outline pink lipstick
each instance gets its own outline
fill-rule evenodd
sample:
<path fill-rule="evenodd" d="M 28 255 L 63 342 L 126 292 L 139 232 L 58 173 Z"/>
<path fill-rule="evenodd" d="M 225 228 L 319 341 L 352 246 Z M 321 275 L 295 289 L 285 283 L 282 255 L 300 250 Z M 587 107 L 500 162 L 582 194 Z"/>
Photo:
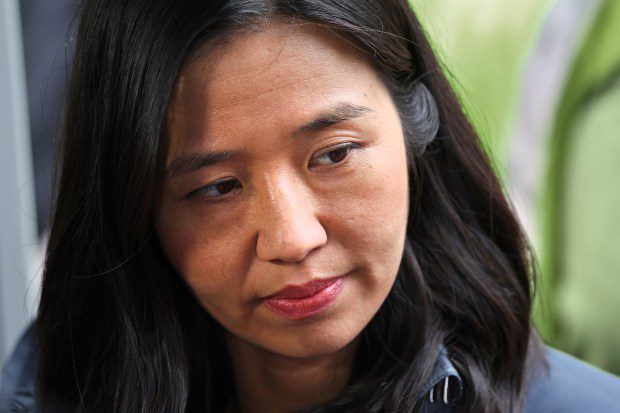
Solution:
<path fill-rule="evenodd" d="M 339 277 L 326 280 L 320 280 L 314 281 L 298 286 L 290 286 L 275 294 L 265 299 L 266 305 L 272 310 L 278 314 L 293 320 L 297 320 L 310 317 L 319 313 L 327 308 L 336 298 L 342 287 L 344 277 Z"/>

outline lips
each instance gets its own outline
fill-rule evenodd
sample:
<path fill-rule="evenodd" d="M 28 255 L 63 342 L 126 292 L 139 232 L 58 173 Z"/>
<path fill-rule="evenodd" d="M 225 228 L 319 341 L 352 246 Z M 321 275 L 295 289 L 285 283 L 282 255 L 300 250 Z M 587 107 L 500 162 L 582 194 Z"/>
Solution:
<path fill-rule="evenodd" d="M 319 313 L 326 309 L 336 298 L 342 287 L 344 276 L 325 280 L 317 280 L 301 285 L 288 287 L 273 295 L 266 298 L 265 303 L 270 309 L 280 315 L 290 319 L 297 320 L 310 317 Z"/>

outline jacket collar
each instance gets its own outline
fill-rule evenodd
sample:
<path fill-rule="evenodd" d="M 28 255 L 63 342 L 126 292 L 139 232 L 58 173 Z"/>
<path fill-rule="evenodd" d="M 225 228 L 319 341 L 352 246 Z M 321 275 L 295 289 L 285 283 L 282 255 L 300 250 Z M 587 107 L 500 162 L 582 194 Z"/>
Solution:
<path fill-rule="evenodd" d="M 437 403 L 447 405 L 454 405 L 461 399 L 463 390 L 463 385 L 461 377 L 448 357 L 447 349 L 442 345 L 435 363 L 433 371 L 422 396 L 431 403 Z"/>

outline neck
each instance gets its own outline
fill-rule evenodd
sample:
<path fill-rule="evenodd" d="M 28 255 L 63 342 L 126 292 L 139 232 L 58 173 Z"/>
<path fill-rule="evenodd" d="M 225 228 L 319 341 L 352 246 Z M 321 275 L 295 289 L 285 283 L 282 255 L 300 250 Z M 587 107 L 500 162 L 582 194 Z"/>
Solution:
<path fill-rule="evenodd" d="M 228 333 L 227 342 L 230 353 L 236 387 L 237 413 L 290 413 L 334 400 L 343 391 L 350 377 L 359 338 L 354 340 L 344 348 L 335 353 L 309 358 L 292 358 L 273 353 L 248 343 Z"/>

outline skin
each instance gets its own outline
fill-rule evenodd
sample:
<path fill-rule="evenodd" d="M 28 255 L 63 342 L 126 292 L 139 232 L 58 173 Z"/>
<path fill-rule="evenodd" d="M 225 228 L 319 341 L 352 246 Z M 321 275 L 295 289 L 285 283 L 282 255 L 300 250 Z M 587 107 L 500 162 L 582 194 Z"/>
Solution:
<path fill-rule="evenodd" d="M 394 283 L 402 255 L 408 211 L 408 186 L 405 148 L 399 116 L 389 94 L 366 55 L 329 30 L 313 24 L 276 22 L 255 31 L 238 35 L 228 42 L 189 60 L 181 70 L 167 113 L 166 173 L 156 208 L 156 229 L 166 256 L 192 289 L 200 303 L 226 330 L 237 390 L 236 410 L 244 412 L 290 412 L 334 399 L 346 385 L 362 330 L 377 312 Z M 270 309 L 263 299 L 287 286 L 347 274 L 336 300 L 322 313 L 300 320 L 287 319 Z M 214 164 L 194 163 L 179 164 L 179 158 L 213 152 L 235 152 Z"/>

